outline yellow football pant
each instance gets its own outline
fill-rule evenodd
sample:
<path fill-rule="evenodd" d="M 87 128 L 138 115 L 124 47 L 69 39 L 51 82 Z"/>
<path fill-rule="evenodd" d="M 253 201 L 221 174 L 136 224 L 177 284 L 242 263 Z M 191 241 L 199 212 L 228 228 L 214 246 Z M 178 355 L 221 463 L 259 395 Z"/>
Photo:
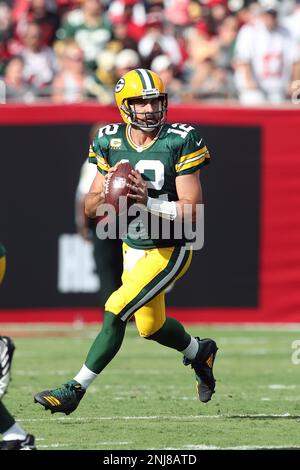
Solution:
<path fill-rule="evenodd" d="M 165 289 L 173 282 L 181 277 L 187 270 L 191 262 L 192 256 L 192 251 L 183 247 L 172 247 L 143 250 L 134 249 L 123 243 L 123 263 L 122 286 L 110 296 L 105 305 L 105 310 L 119 316 L 122 321 L 128 321 L 134 314 L 137 327 L 141 336 L 147 337 L 158 331 L 163 325 L 165 321 Z"/>

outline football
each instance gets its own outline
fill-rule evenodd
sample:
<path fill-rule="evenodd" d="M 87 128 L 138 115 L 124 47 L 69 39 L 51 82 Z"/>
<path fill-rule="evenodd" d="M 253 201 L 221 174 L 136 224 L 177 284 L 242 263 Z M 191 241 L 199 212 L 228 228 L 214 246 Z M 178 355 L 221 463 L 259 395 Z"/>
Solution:
<path fill-rule="evenodd" d="M 119 214 L 123 212 L 134 203 L 134 199 L 127 198 L 127 194 L 131 191 L 126 185 L 131 182 L 128 176 L 134 168 L 129 162 L 123 162 L 125 163 L 120 163 L 115 172 L 111 173 L 106 181 L 105 190 L 105 202 L 112 205 L 115 209 L 117 214 Z M 119 198 L 122 196 L 121 200 Z"/>

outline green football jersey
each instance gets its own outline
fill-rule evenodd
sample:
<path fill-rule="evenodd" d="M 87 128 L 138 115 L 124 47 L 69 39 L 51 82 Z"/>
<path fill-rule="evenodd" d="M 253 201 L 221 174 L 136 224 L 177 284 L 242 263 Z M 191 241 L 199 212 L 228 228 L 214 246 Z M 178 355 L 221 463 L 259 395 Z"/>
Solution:
<path fill-rule="evenodd" d="M 121 124 L 110 124 L 100 128 L 97 133 L 90 148 L 89 161 L 97 165 L 99 171 L 104 175 L 119 161 L 128 161 L 140 172 L 147 183 L 149 197 L 158 198 L 170 201 L 177 201 L 178 197 L 176 189 L 176 177 L 183 175 L 190 174 L 197 171 L 200 167 L 209 162 L 210 158 L 208 150 L 202 137 L 197 129 L 187 124 L 163 124 L 158 134 L 150 144 L 140 147 L 134 144 L 130 135 L 131 125 Z M 128 233 L 124 240 L 129 246 L 142 249 L 180 245 L 185 244 L 185 239 L 178 240 L 171 236 L 167 240 L 160 237 L 154 239 L 144 234 L 138 239 L 132 237 Z"/>

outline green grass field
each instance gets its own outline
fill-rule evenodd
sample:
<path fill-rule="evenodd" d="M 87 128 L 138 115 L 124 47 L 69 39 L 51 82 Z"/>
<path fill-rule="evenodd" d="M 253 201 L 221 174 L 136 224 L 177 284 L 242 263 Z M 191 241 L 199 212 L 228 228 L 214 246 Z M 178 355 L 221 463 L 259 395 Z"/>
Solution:
<path fill-rule="evenodd" d="M 28 432 L 36 435 L 38 449 L 127 449 L 175 449 L 188 450 L 214 448 L 300 448 L 299 428 L 300 414 L 300 365 L 292 365 L 292 342 L 300 338 L 300 328 L 210 327 L 202 325 L 186 328 L 193 334 L 216 339 L 219 349 L 215 365 L 215 375 L 217 379 L 216 393 L 208 404 L 203 404 L 196 399 L 194 375 L 192 369 L 181 365 L 181 354 L 139 337 L 134 326 L 129 325 L 123 346 L 118 355 L 89 389 L 79 408 L 69 416 L 58 414 L 52 415 L 33 402 L 33 394 L 44 389 L 56 387 L 73 377 L 81 366 L 92 340 L 98 332 L 95 326 L 76 330 L 72 327 L 50 326 L 22 326 L 2 325 L 1 330 L 13 336 L 17 347 L 13 365 L 13 379 L 4 401 Z"/>

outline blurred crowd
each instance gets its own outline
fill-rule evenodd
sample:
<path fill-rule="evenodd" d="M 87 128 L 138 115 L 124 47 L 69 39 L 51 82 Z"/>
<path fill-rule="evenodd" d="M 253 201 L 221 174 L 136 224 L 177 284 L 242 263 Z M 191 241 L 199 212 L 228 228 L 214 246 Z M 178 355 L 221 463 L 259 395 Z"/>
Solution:
<path fill-rule="evenodd" d="M 32 0 L 0 0 L 0 78 L 5 84 L 7 102 L 34 102 L 44 100 L 68 103 L 95 100 L 103 104 L 114 103 L 114 86 L 119 77 L 131 69 L 141 67 L 149 68 L 158 73 L 166 84 L 171 102 L 210 101 L 226 100 L 246 104 L 282 103 L 289 100 L 300 77 L 300 0 L 262 0 L 255 2 L 247 0 Z"/>

